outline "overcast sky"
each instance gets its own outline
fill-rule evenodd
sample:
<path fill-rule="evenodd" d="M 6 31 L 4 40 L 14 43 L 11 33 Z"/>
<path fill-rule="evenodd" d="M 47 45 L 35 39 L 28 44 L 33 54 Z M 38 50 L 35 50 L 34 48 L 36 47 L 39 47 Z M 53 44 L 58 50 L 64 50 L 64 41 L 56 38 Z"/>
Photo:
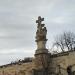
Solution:
<path fill-rule="evenodd" d="M 68 31 L 75 32 L 75 0 L 0 0 L 0 65 L 6 64 L 12 62 L 10 61 L 14 61 L 18 59 L 23 59 L 25 57 L 30 57 L 34 56 L 34 55 L 36 48 L 35 37 L 36 29 L 36 25 L 35 21 L 36 21 L 38 16 L 41 16 L 45 18 L 45 21 L 44 22 L 47 28 L 48 33 L 47 36 L 48 40 L 47 45 L 48 50 L 50 48 L 55 36 L 58 34 L 60 34 L 65 31 Z"/>

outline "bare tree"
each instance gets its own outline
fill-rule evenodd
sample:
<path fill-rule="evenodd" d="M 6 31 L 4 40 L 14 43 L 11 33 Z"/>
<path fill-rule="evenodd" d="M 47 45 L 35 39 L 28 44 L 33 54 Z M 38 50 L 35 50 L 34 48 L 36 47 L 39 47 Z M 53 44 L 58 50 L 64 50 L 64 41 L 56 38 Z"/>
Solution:
<path fill-rule="evenodd" d="M 71 51 L 69 50 L 74 50 L 75 48 L 75 34 L 71 32 L 64 32 L 64 33 L 58 36 L 57 35 L 53 44 L 55 46 L 60 49 L 64 52 L 66 50 Z"/>

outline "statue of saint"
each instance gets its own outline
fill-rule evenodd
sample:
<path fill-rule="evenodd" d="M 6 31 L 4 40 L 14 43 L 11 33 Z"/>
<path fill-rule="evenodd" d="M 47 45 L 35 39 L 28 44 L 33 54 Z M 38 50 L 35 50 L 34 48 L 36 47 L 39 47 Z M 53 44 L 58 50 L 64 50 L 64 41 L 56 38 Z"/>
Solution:
<path fill-rule="evenodd" d="M 48 40 L 46 38 L 47 30 L 44 23 L 43 25 L 42 22 L 43 20 L 44 22 L 44 18 L 40 18 L 42 17 L 40 16 L 39 16 L 37 21 L 36 19 L 36 23 L 38 23 L 37 26 L 36 39 L 36 41 L 43 41 Z"/>

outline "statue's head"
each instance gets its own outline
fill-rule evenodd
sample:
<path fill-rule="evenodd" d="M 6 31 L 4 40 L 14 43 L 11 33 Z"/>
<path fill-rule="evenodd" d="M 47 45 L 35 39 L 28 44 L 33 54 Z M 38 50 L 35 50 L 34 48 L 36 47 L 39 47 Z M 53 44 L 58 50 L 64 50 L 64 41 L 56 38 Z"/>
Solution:
<path fill-rule="evenodd" d="M 42 18 L 40 17 L 42 16 L 38 16 L 38 19 Z"/>

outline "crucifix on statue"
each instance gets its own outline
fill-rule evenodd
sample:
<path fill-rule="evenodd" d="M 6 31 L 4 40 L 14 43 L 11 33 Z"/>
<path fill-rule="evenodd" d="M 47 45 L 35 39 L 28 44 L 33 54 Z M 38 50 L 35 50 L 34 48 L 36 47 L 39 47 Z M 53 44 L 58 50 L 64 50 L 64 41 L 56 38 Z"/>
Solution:
<path fill-rule="evenodd" d="M 44 21 L 44 18 L 40 18 L 42 17 L 40 16 L 39 16 L 37 21 L 36 19 L 37 26 L 36 39 L 36 41 L 45 40 L 46 40 L 47 28 L 46 30 L 45 24 L 42 24 L 42 21 Z"/>
<path fill-rule="evenodd" d="M 41 24 L 42 22 L 43 20 L 44 22 L 44 18 L 40 18 L 42 17 L 40 16 L 39 16 L 37 21 L 36 19 L 36 23 L 38 23 L 37 29 L 38 28 L 39 29 L 45 26 L 43 25 L 45 24 Z"/>
<path fill-rule="evenodd" d="M 37 21 L 36 19 L 36 23 L 38 23 L 38 25 L 41 25 L 41 22 L 44 21 L 44 18 L 40 18 L 42 17 L 40 16 L 39 16 Z"/>

